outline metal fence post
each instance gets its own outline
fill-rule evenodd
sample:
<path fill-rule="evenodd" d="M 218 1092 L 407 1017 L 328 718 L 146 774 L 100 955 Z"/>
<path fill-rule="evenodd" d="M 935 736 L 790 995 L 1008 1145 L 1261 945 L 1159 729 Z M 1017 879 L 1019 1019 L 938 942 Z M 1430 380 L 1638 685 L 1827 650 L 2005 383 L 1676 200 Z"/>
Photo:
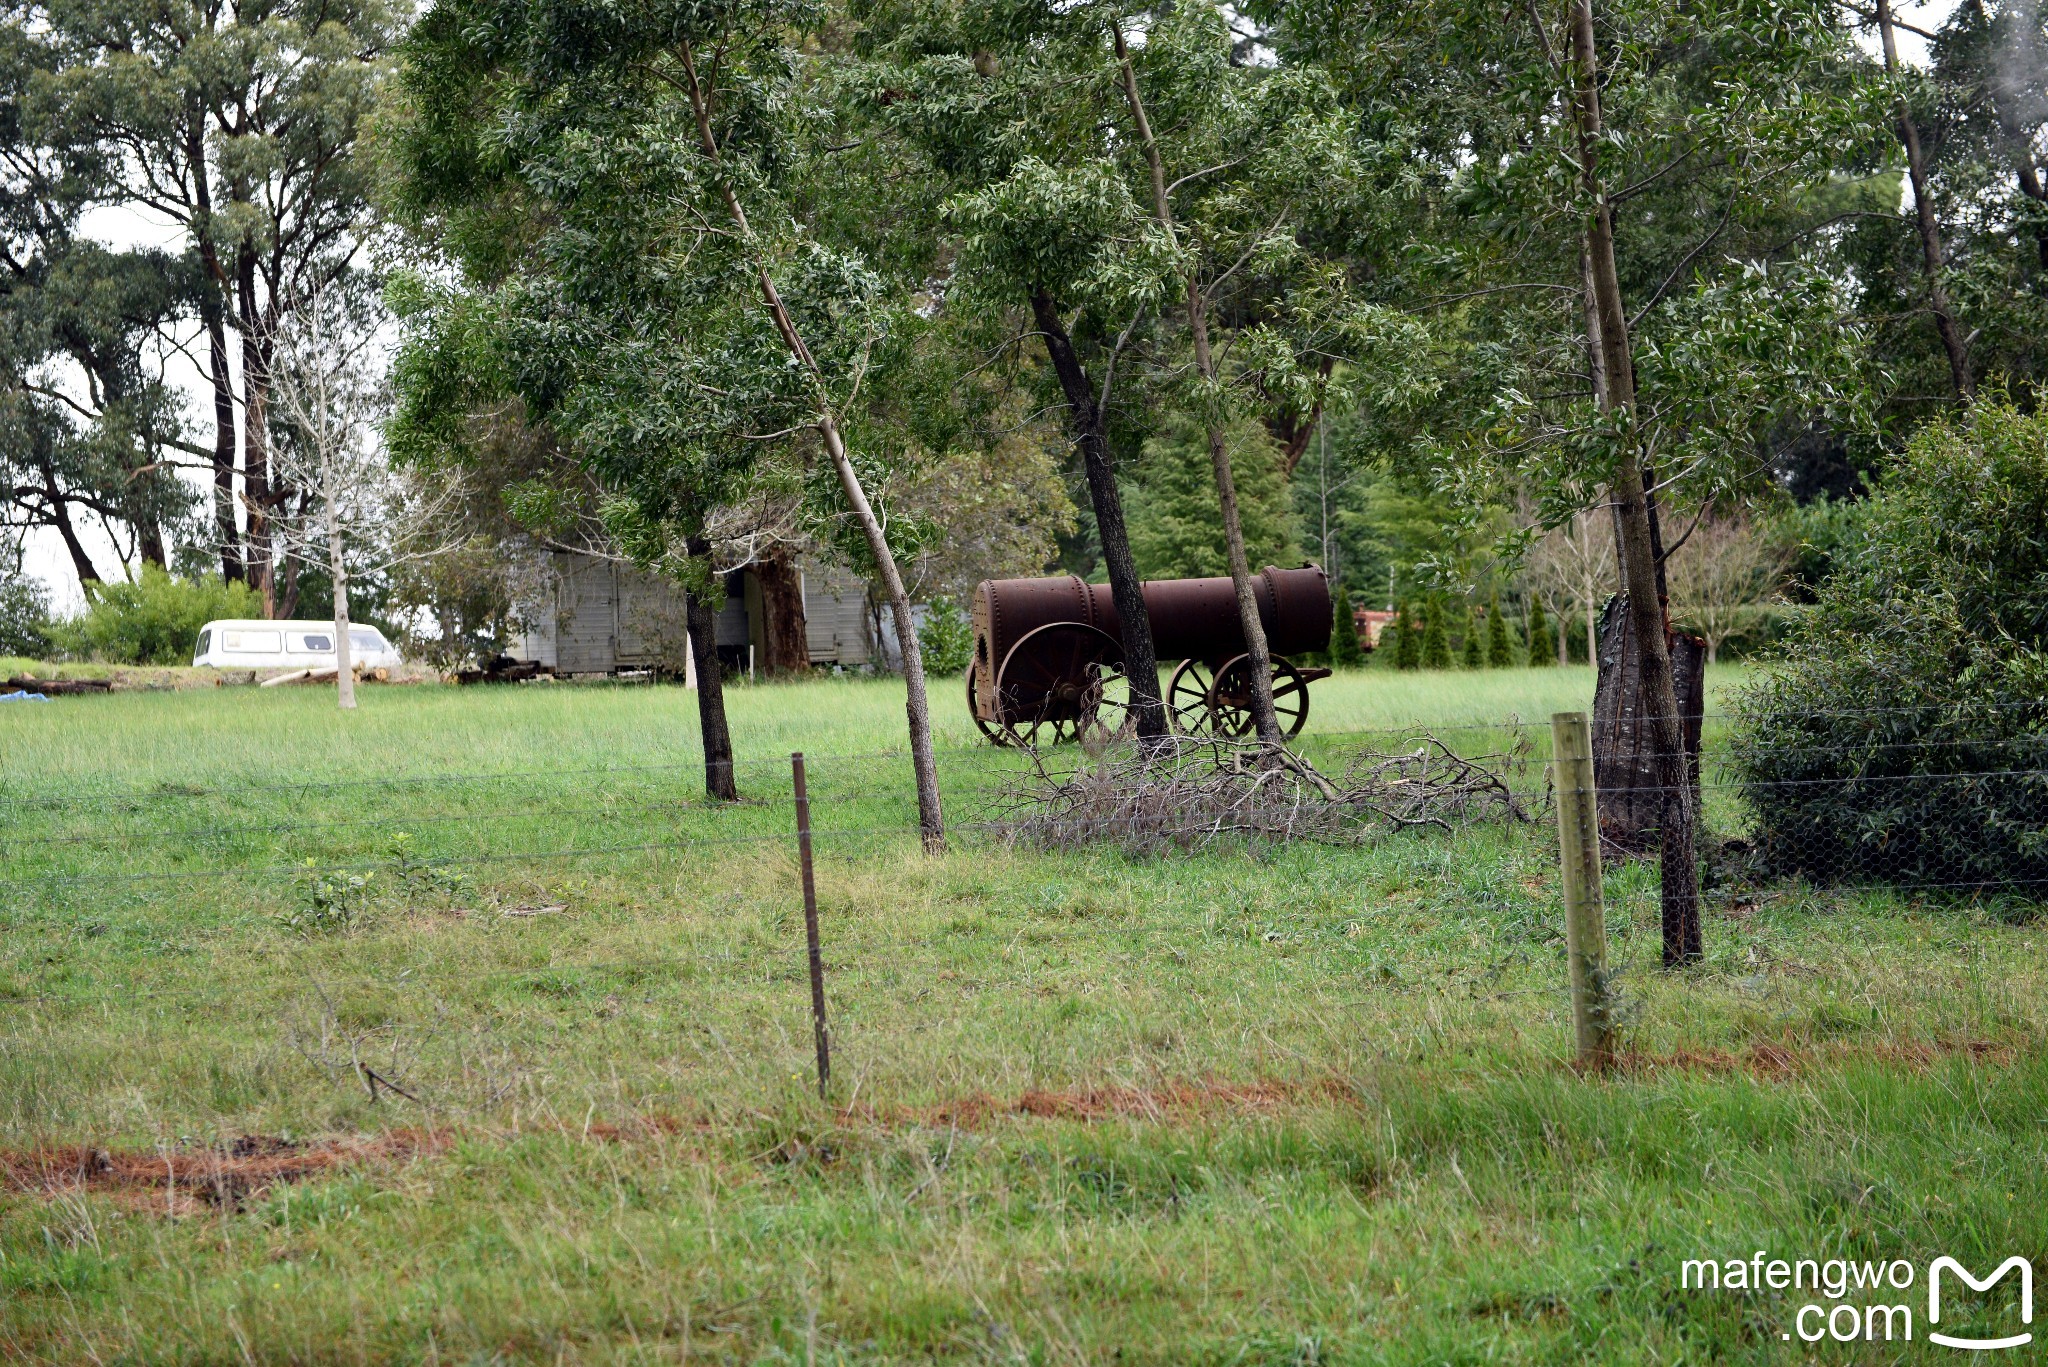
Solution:
<path fill-rule="evenodd" d="M 816 1058 L 818 1092 L 821 1099 L 826 1096 L 830 1071 L 830 1054 L 814 873 L 810 816 L 807 792 L 805 762 L 802 751 L 791 755 L 802 887 L 803 893 Z"/>
<path fill-rule="evenodd" d="M 1597 804 L 1588 718 L 1582 711 L 1552 715 L 1554 757 L 1552 771 L 1561 842 L 1561 869 L 1577 1061 L 1582 1065 L 1600 1069 L 1612 1065 L 1615 1055 L 1615 1031 L 1607 970 Z"/>

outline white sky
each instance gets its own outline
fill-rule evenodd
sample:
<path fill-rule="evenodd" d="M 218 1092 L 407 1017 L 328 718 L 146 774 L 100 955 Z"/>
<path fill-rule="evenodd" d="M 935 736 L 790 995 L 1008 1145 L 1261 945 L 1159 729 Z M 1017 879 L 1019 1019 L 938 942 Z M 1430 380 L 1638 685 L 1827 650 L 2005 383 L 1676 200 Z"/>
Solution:
<path fill-rule="evenodd" d="M 115 248 L 153 246 L 175 251 L 183 246 L 182 228 L 135 209 L 106 208 L 90 212 L 83 226 L 88 234 Z M 80 612 L 85 604 L 72 563 L 55 531 L 45 529 L 32 534 L 25 543 L 24 570 L 49 584 L 53 607 L 61 616 Z M 212 416 L 210 389 L 196 359 L 204 355 L 194 324 L 191 337 L 182 338 L 189 351 L 165 357 L 165 377 L 185 395 L 188 422 L 201 445 L 211 440 Z M 134 566 L 124 565 L 111 538 L 87 517 L 77 523 L 80 536 L 102 575 L 132 573 Z M 1928 30 L 1938 29 L 1956 0 L 1898 0 L 1893 9 L 1897 20 Z M 1897 34 L 1901 60 L 1912 65 L 1925 65 L 1927 43 L 1912 32 Z M 210 476 L 197 470 L 183 473 L 205 501 L 210 499 Z M 1875 55 L 1880 49 L 1874 34 L 1863 35 L 1864 46 Z M 239 390 L 238 351 L 231 335 L 230 351 Z M 202 510 L 210 520 L 210 502 L 202 502 Z"/>

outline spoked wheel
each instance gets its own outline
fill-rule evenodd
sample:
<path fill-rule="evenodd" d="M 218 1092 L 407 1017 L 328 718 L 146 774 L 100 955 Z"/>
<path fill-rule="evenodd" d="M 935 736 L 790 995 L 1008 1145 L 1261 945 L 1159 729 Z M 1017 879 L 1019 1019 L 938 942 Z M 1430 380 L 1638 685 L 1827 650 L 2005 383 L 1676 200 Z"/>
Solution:
<path fill-rule="evenodd" d="M 1119 642 L 1098 629 L 1081 623 L 1053 623 L 1026 634 L 1008 651 L 995 677 L 998 724 L 1012 743 L 1024 746 L 1055 744 L 1078 738 L 1094 743 L 1118 735 L 1129 722 L 1128 688 Z"/>
<path fill-rule="evenodd" d="M 1255 733 L 1248 655 L 1238 655 L 1216 671 L 1201 696 L 1204 705 L 1198 714 L 1202 730 L 1182 723 L 1188 734 L 1241 738 Z M 1309 712 L 1308 678 L 1284 656 L 1272 658 L 1272 686 L 1276 719 L 1284 738 L 1292 739 L 1304 728 Z M 1198 679 L 1207 671 L 1196 661 L 1187 661 L 1175 673 L 1170 690 L 1177 720 L 1182 716 L 1183 674 L 1189 675 L 1184 689 L 1191 703 Z M 1199 674 L 1189 669 L 1197 665 Z"/>
<path fill-rule="evenodd" d="M 979 661 L 970 661 L 965 678 L 968 710 L 977 727 L 987 740 L 998 746 L 1006 746 L 1012 743 L 1009 733 L 1003 728 L 991 724 L 983 719 L 978 711 L 976 691 Z"/>
<path fill-rule="evenodd" d="M 1213 733 L 1214 721 L 1210 704 L 1210 691 L 1214 681 L 1214 674 L 1202 660 L 1186 659 L 1176 668 L 1170 679 L 1166 700 L 1171 720 L 1176 730 L 1188 736 L 1205 736 Z"/>

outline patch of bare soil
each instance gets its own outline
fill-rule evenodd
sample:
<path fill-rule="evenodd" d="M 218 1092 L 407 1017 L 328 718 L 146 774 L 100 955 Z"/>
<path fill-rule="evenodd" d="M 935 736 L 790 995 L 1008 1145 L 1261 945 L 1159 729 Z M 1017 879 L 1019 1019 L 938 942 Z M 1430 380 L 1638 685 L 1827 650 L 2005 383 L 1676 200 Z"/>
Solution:
<path fill-rule="evenodd" d="M 272 1136 L 246 1135 L 216 1146 L 149 1152 L 114 1150 L 92 1146 L 58 1146 L 25 1151 L 0 1151 L 0 1171 L 8 1190 L 43 1195 L 83 1192 L 110 1193 L 126 1199 L 125 1203 L 175 1216 L 205 1207 L 233 1210 L 275 1185 L 367 1163 L 396 1161 L 444 1148 L 448 1138 L 440 1133 L 409 1130 L 368 1137 L 302 1142 Z"/>
<path fill-rule="evenodd" d="M 1719 1075 L 1745 1073 L 1760 1080 L 1775 1081 L 1818 1070 L 1824 1071 L 1860 1062 L 1879 1061 L 1914 1068 L 1929 1068 L 1946 1058 L 1962 1055 L 1990 1064 L 2001 1065 L 2011 1062 L 2013 1046 L 1985 1040 L 1947 1040 L 1930 1042 L 1884 1041 L 1792 1044 L 1774 1041 L 1759 1042 L 1744 1050 L 1688 1049 L 1662 1055 L 1626 1051 L 1619 1059 L 1617 1071 L 1635 1076 L 1667 1071 L 1687 1071 Z"/>

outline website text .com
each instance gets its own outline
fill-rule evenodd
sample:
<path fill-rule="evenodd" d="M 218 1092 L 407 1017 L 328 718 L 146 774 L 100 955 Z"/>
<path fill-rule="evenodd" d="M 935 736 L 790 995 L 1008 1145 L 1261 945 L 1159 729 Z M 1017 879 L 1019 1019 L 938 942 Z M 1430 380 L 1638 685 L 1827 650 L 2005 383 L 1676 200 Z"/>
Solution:
<path fill-rule="evenodd" d="M 2031 1342 L 2032 1299 L 2032 1265 L 2025 1257 L 2011 1256 L 1981 1278 L 1954 1258 L 1943 1256 L 1932 1260 L 1923 1283 L 1918 1266 L 1907 1260 L 1783 1259 L 1760 1249 L 1747 1259 L 1685 1259 L 1680 1266 L 1680 1289 L 1690 1292 L 1810 1291 L 1822 1298 L 1797 1305 L 1781 1338 L 1816 1343 L 1827 1340 L 1843 1343 L 1915 1339 L 1915 1306 L 1921 1297 L 1893 1300 L 1894 1296 L 1924 1284 L 1926 1317 L 1922 1323 L 1927 1341 L 1954 1348 L 1979 1351 L 2019 1347 Z M 1968 1337 L 1941 1332 L 1943 1279 L 1979 1293 L 1992 1293 L 2010 1274 L 2017 1297 L 2010 1310 L 2020 1332 Z M 1953 1290 L 1950 1299 L 1951 1318 L 1956 1307 Z"/>

